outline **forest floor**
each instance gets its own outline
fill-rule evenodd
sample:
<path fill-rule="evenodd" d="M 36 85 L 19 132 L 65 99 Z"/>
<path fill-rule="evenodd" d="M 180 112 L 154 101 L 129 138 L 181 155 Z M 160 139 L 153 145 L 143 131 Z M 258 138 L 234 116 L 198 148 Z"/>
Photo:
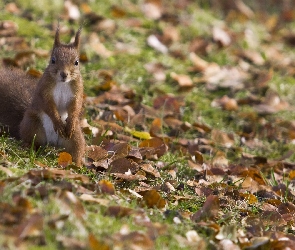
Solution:
<path fill-rule="evenodd" d="M 79 169 L 72 163 L 69 155 L 51 147 L 45 147 L 38 151 L 23 147 L 22 143 L 2 133 L 0 139 L 0 249 L 154 249 L 294 249 L 295 241 L 295 79 L 295 15 L 293 10 L 284 10 L 274 5 L 269 10 L 245 5 L 240 1 L 226 7 L 226 11 L 220 11 L 221 7 L 201 1 L 179 0 L 134 1 L 130 0 L 91 1 L 79 4 L 75 1 L 48 1 L 19 0 L 0 3 L 0 56 L 3 64 L 16 66 L 37 77 L 41 75 L 48 62 L 55 31 L 59 20 L 62 41 L 68 43 L 82 23 L 81 69 L 85 87 L 85 112 L 82 124 L 88 146 L 85 165 Z"/>

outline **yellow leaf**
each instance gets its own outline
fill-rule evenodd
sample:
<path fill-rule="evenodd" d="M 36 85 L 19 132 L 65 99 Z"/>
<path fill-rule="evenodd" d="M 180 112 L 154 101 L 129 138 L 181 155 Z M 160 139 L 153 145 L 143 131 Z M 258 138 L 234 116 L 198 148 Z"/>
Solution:
<path fill-rule="evenodd" d="M 240 193 L 240 196 L 246 200 L 249 204 L 253 204 L 258 202 L 258 201 L 255 195 L 246 193 Z"/>
<path fill-rule="evenodd" d="M 291 170 L 293 171 L 290 171 L 289 176 L 289 177 L 292 181 L 295 177 L 295 170 Z"/>
<path fill-rule="evenodd" d="M 133 136 L 140 139 L 147 140 L 152 138 L 149 132 L 140 131 L 132 130 L 126 127 L 125 130 L 125 131 L 129 133 Z"/>

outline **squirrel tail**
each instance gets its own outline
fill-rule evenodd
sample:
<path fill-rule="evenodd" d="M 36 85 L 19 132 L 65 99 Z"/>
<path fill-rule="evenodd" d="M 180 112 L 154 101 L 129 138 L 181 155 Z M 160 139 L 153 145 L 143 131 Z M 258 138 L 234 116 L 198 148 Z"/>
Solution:
<path fill-rule="evenodd" d="M 9 135 L 14 137 L 19 138 L 19 126 L 26 110 L 32 102 L 32 97 L 37 84 L 38 79 L 28 75 L 23 71 L 19 69 L 13 68 L 5 68 L 0 69 L 0 132 L 4 131 L 9 133 Z"/>

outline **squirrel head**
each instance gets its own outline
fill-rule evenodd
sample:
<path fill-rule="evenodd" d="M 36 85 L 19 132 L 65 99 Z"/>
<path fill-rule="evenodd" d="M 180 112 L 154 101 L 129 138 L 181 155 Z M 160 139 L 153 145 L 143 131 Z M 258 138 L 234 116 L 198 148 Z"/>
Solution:
<path fill-rule="evenodd" d="M 54 43 L 52 52 L 49 64 L 48 69 L 52 77 L 58 82 L 64 82 L 66 83 L 75 80 L 80 77 L 79 58 L 79 53 L 80 39 L 81 27 L 76 33 L 74 42 L 67 44 L 60 43 L 59 26 L 56 31 Z"/>

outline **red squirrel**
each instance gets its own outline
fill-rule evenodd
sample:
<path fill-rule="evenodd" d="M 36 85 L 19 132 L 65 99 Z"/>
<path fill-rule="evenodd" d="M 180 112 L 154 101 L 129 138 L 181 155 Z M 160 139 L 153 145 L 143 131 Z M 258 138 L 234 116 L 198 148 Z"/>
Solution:
<path fill-rule="evenodd" d="M 83 81 L 80 73 L 79 60 L 79 49 L 81 28 L 77 31 L 74 42 L 67 44 L 60 43 L 59 28 L 56 29 L 55 39 L 49 63 L 42 76 L 38 82 L 19 70 L 0 69 L 0 123 L 8 127 L 11 135 L 19 138 L 26 144 L 32 144 L 33 142 L 36 147 L 48 145 L 63 148 L 72 155 L 74 161 L 79 167 L 82 163 L 82 159 L 85 151 L 85 141 L 80 124 L 80 118 L 82 110 L 83 98 Z"/>

